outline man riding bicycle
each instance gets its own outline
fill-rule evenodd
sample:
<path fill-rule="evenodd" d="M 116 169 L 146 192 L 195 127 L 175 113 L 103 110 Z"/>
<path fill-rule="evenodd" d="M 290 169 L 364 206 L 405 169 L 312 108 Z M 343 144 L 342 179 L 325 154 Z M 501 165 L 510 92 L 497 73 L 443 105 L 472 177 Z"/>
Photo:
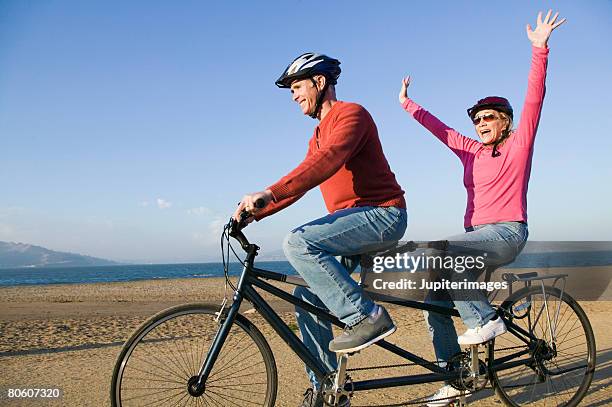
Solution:
<path fill-rule="evenodd" d="M 345 353 L 358 351 L 393 333 L 396 327 L 385 309 L 364 295 L 363 290 L 350 276 L 363 253 L 391 247 L 403 236 L 407 223 L 404 195 L 384 155 L 375 124 L 367 110 L 358 104 L 336 100 L 335 85 L 340 74 L 340 61 L 321 54 L 305 53 L 291 63 L 276 82 L 277 87 L 290 89 L 294 101 L 298 103 L 303 113 L 320 121 L 310 139 L 306 157 L 295 169 L 263 191 L 246 195 L 242 199 L 233 216 L 238 221 L 243 209 L 253 214 L 247 221 L 260 220 L 294 203 L 311 189 L 319 185 L 329 214 L 292 230 L 285 238 L 283 248 L 287 259 L 310 287 L 296 287 L 294 294 L 317 306 L 325 307 L 347 325 L 345 331 L 337 338 L 333 339 L 331 324 L 298 308 L 296 314 L 304 345 L 332 371 L 338 368 L 334 352 Z M 307 369 L 313 388 L 306 391 L 303 406 L 323 406 L 323 401 L 320 392 L 320 384 L 313 372 Z M 254 203 L 262 199 L 266 205 L 262 210 Z"/>

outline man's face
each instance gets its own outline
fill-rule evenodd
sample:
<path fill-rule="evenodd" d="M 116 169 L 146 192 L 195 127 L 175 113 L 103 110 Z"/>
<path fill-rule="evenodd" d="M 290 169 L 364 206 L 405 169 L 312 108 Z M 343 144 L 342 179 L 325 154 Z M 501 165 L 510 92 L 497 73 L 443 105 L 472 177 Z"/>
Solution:
<path fill-rule="evenodd" d="M 318 90 L 315 86 L 312 80 L 308 78 L 309 79 L 297 80 L 291 84 L 290 88 L 292 95 L 292 99 L 297 103 L 298 103 L 304 115 L 308 115 L 312 113 L 315 109 Z"/>

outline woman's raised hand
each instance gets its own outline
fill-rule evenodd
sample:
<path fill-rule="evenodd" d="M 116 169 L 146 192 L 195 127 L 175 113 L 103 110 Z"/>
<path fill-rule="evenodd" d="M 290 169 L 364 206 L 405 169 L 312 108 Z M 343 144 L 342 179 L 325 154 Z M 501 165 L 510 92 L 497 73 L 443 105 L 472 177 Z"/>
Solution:
<path fill-rule="evenodd" d="M 403 105 L 405 101 L 408 99 L 407 90 L 410 84 L 411 80 L 410 76 L 407 77 L 405 77 L 402 81 L 402 86 L 399 95 L 399 103 Z"/>
<path fill-rule="evenodd" d="M 542 12 L 538 12 L 537 25 L 534 30 L 529 23 L 526 27 L 528 38 L 535 47 L 546 48 L 548 39 L 553 31 L 567 20 L 564 18 L 557 22 L 556 21 L 559 14 L 558 12 L 551 18 L 552 10 L 549 10 L 543 21 L 542 18 Z"/>

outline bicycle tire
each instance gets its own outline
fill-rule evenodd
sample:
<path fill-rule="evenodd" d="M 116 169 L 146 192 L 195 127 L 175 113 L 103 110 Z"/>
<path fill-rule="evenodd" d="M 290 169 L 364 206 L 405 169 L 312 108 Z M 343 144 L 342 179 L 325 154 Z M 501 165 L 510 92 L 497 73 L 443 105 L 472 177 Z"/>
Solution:
<path fill-rule="evenodd" d="M 205 304 L 186 304 L 167 309 L 155 315 L 143 323 L 123 346 L 114 368 L 111 385 L 111 406 L 116 407 L 126 407 L 147 405 L 160 406 L 238 406 L 253 405 L 271 407 L 275 404 L 277 388 L 277 371 L 273 354 L 263 334 L 243 315 L 237 314 L 207 381 L 204 393 L 198 397 L 191 396 L 187 388 L 188 380 L 197 374 L 224 318 L 217 322 L 218 307 Z"/>
<path fill-rule="evenodd" d="M 596 345 L 591 325 L 584 311 L 572 297 L 558 289 L 547 286 L 543 295 L 542 286 L 530 286 L 516 292 L 500 305 L 507 317 L 527 331 L 533 332 L 540 342 L 531 341 L 531 350 L 523 358 L 533 357 L 535 362 L 530 366 L 522 365 L 511 369 L 490 372 L 490 379 L 497 395 L 507 406 L 520 406 L 553 405 L 570 407 L 577 406 L 586 394 L 593 378 L 596 361 Z M 489 349 L 488 358 L 491 366 L 497 360 L 514 352 L 527 351 L 529 346 L 510 333 L 496 337 Z M 543 301 L 545 297 L 547 301 L 548 312 Z M 549 342 L 554 336 L 555 340 Z"/>

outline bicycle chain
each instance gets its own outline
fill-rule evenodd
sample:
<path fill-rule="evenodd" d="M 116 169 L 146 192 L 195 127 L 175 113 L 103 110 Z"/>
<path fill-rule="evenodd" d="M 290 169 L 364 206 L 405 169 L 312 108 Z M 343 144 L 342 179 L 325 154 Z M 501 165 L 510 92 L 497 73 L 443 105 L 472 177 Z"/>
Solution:
<path fill-rule="evenodd" d="M 368 405 L 361 406 L 357 405 L 351 405 L 351 407 L 398 407 L 412 405 L 421 405 L 428 402 L 456 399 L 456 397 L 449 397 L 445 398 L 441 398 L 433 400 L 428 400 L 425 398 L 412 401 L 406 401 L 399 403 L 392 404 Z M 415 366 L 420 365 L 416 363 L 411 363 L 407 364 L 383 365 L 378 366 L 346 369 L 348 371 L 363 371 L 386 368 L 406 367 L 411 366 Z M 491 385 L 480 388 L 479 390 L 492 389 Z M 505 348 L 499 350 L 513 349 L 511 348 Z M 485 353 L 484 351 L 480 351 L 479 353 Z"/>

